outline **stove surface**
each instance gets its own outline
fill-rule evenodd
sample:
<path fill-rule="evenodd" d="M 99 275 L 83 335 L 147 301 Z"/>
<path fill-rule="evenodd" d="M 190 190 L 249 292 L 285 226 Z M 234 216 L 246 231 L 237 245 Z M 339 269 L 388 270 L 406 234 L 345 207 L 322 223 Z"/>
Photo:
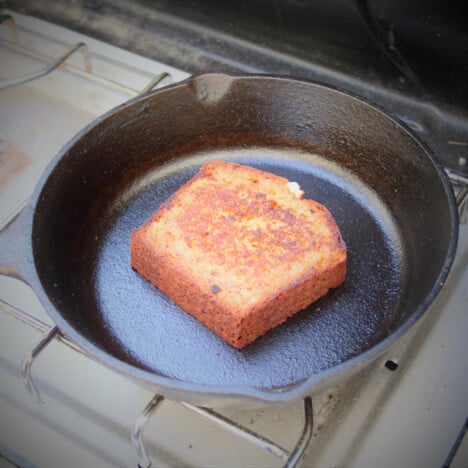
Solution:
<path fill-rule="evenodd" d="M 464 357 L 468 341 L 468 318 L 466 312 L 468 301 L 468 225 L 460 225 L 459 247 L 451 273 L 439 296 L 424 317 L 384 356 L 349 382 L 313 397 L 314 432 L 302 466 L 326 467 L 333 466 L 361 467 L 366 466 L 443 466 L 465 426 L 468 413 L 468 362 Z M 0 453 L 6 466 L 6 460 L 21 466 L 133 466 L 138 459 L 129 435 L 141 412 L 154 395 L 150 391 L 93 361 L 60 340 L 53 340 L 34 361 L 32 376 L 43 401 L 35 404 L 20 378 L 20 366 L 23 358 L 53 324 L 30 289 L 17 280 L 0 276 Z M 136 95 L 156 77 L 167 74 L 158 86 L 185 79 L 191 73 L 118 48 L 90 37 L 13 12 L 7 11 L 16 21 L 17 39 L 7 23 L 0 24 L 0 81 L 11 79 L 41 68 L 78 41 L 86 42 L 91 58 L 92 71 L 87 71 L 80 50 L 61 67 L 43 78 L 0 91 L 0 198 L 0 217 L 2 226 L 31 194 L 38 178 L 52 157 L 74 134 L 100 114 Z M 200 416 L 195 409 L 180 402 L 165 400 L 144 426 L 145 447 L 154 466 L 281 466 L 286 462 L 283 449 L 292 450 L 300 436 L 303 425 L 303 402 L 254 410 L 226 409 L 220 413 L 277 444 L 278 450 L 266 451 L 217 423 Z M 467 443 L 465 436 L 450 465 L 455 468 L 464 466 Z M 22 321 L 15 309 L 24 311 L 29 315 Z"/>

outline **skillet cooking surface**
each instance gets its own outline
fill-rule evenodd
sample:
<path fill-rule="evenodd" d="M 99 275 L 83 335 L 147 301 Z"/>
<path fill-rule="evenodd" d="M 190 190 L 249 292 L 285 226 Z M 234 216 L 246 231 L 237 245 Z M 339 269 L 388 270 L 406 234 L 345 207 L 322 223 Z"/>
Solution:
<path fill-rule="evenodd" d="M 83 269 L 93 269 L 82 289 L 89 290 L 86 307 L 81 308 L 82 319 L 89 324 L 93 340 L 110 353 L 137 366 L 174 379 L 192 383 L 222 385 L 243 385 L 270 389 L 288 386 L 364 352 L 387 336 L 398 317 L 398 298 L 402 296 L 407 282 L 402 259 L 401 244 L 397 228 L 382 202 L 357 180 L 318 156 L 290 149 L 252 149 L 211 151 L 173 160 L 149 171 L 123 191 L 119 200 L 114 200 L 105 209 L 107 215 L 99 217 L 95 232 L 100 232 L 100 242 L 95 243 L 95 252 L 89 251 Z M 338 224 L 348 248 L 348 271 L 345 284 L 242 350 L 235 350 L 182 310 L 130 267 L 129 238 L 131 232 L 147 220 L 163 201 L 191 177 L 205 161 L 211 158 L 218 158 L 249 165 L 272 172 L 298 182 L 308 198 L 321 202 L 330 210 Z"/>

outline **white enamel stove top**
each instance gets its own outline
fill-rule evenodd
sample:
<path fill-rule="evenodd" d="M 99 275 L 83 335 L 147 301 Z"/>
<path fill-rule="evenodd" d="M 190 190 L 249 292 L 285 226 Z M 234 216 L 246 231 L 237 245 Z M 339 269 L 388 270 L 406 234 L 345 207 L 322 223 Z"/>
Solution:
<path fill-rule="evenodd" d="M 424 318 L 385 356 L 350 382 L 313 397 L 314 418 L 312 438 L 302 461 L 303 466 L 323 467 L 338 466 L 356 467 L 443 466 L 466 422 L 468 409 L 468 224 L 460 227 L 459 247 L 452 272 L 440 295 Z M 59 340 L 53 340 L 34 361 L 31 373 L 43 401 L 36 404 L 26 389 L 20 375 L 21 362 L 53 323 L 28 287 L 16 280 L 0 276 L 0 465 L 59 467 L 100 467 L 133 466 L 145 460 L 141 453 L 139 459 L 130 435 L 142 411 L 154 395 L 146 389 L 95 362 Z M 139 93 L 156 77 L 163 78 L 159 86 L 184 79 L 187 73 L 32 18 L 7 11 L 16 21 L 16 35 L 9 20 L 0 25 L 0 81 L 10 80 L 42 68 L 78 42 L 86 42 L 90 56 L 88 64 L 81 48 L 68 58 L 64 66 L 39 79 L 0 91 L 0 218 L 2 226 L 30 195 L 39 176 L 52 157 L 80 129 L 99 115 Z M 164 400 L 143 426 L 142 440 L 152 466 L 284 466 L 288 453 L 296 445 L 304 425 L 303 402 L 254 410 L 224 410 L 219 413 L 247 428 L 247 432 L 220 419 L 210 420 L 196 409 L 179 402 Z M 451 467 L 467 467 L 468 443 L 465 436 L 451 462 Z M 259 434 L 267 441 L 253 440 L 249 431 Z"/>

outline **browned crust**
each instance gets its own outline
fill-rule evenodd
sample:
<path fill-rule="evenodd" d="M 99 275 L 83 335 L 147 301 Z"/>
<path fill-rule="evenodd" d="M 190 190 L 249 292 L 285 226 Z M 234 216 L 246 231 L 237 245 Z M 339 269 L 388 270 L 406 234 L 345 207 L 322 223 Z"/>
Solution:
<path fill-rule="evenodd" d="M 150 226 L 161 218 L 166 211 L 172 208 L 177 199 L 177 192 L 162 205 L 149 222 L 132 233 L 130 247 L 132 267 L 169 297 L 184 310 L 189 313 L 232 346 L 240 349 L 283 322 L 327 293 L 329 289 L 338 287 L 344 282 L 346 273 L 346 247 L 339 231 L 331 215 L 326 208 L 312 200 L 303 200 L 311 210 L 319 210 L 324 221 L 331 229 L 331 235 L 323 241 L 331 245 L 337 254 L 327 260 L 327 265 L 318 271 L 311 268 L 308 273 L 266 296 L 261 301 L 242 313 L 230 309 L 222 300 L 222 295 L 208 289 L 188 273 L 182 264 L 178 263 L 163 251 L 147 240 Z M 190 181 L 186 184 L 186 188 L 190 186 L 196 178 L 209 176 L 210 169 L 215 166 L 217 162 L 210 162 Z M 253 259 L 255 269 L 260 275 L 266 266 L 257 259 Z M 267 177 L 279 178 L 267 172 Z M 308 242 L 302 238 L 298 242 Z M 245 261 L 245 257 L 237 260 Z"/>

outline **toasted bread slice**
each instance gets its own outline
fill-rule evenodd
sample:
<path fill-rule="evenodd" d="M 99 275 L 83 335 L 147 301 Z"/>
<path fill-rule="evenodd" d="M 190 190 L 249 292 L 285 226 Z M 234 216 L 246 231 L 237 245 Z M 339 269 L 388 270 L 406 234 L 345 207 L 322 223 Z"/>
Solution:
<path fill-rule="evenodd" d="M 167 200 L 156 212 L 150 221 L 131 234 L 131 266 L 185 310 L 234 347 L 242 348 L 308 305 L 343 283 L 346 271 L 346 248 L 336 223 L 327 209 L 315 201 L 302 199 L 303 194 L 297 185 L 282 177 L 246 166 L 222 161 L 210 161 L 205 164 L 196 175 Z"/>

